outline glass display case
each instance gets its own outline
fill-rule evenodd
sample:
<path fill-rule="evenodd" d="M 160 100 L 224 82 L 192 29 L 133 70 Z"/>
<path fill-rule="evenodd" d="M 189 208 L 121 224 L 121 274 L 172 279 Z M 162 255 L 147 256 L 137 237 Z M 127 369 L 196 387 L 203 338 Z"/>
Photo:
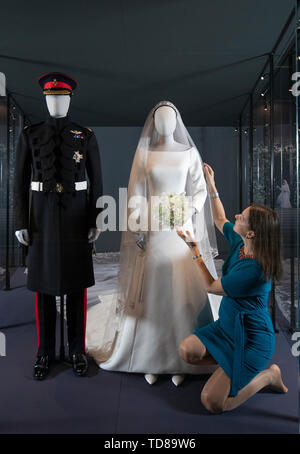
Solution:
<path fill-rule="evenodd" d="M 275 329 L 281 329 L 286 335 L 289 341 L 292 342 L 292 333 L 299 331 L 299 223 L 300 216 L 299 205 L 299 134 L 300 130 L 299 115 L 299 97 L 292 88 L 293 84 L 300 78 L 295 75 L 299 70 L 299 34 L 300 30 L 299 11 L 299 2 L 296 1 L 294 13 L 291 17 L 273 49 L 266 57 L 265 64 L 241 112 L 239 124 L 239 150 L 241 209 L 254 202 L 262 203 L 276 210 L 280 219 L 281 225 L 283 266 L 283 273 L 279 282 L 273 283 L 272 291 L 270 295 L 270 309 Z"/>
<path fill-rule="evenodd" d="M 18 243 L 14 233 L 13 191 L 14 165 L 18 138 L 20 131 L 23 127 L 24 123 L 24 114 L 11 95 L 5 93 L 5 96 L 0 96 L 0 198 L 0 282 L 1 288 L 10 289 L 10 277 L 13 270 L 24 264 L 25 258 L 25 248 Z"/>
<path fill-rule="evenodd" d="M 8 250 L 6 246 L 7 242 L 7 170 L 7 96 L 0 96 L 0 185 L 1 189 L 0 194 L 0 280 L 1 286 L 3 285 L 6 277 L 7 261 L 7 254 Z"/>

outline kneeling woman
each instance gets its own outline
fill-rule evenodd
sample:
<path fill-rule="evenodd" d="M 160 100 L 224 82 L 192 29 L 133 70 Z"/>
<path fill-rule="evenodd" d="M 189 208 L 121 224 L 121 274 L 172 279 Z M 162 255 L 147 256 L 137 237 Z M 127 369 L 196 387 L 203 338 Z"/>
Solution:
<path fill-rule="evenodd" d="M 215 225 L 230 243 L 230 251 L 222 269 L 222 277 L 216 281 L 211 275 L 202 259 L 195 240 L 188 234 L 177 228 L 178 234 L 191 249 L 208 293 L 223 295 L 219 311 L 219 319 L 197 330 L 181 342 L 179 353 L 182 359 L 191 364 L 210 364 L 217 363 L 219 366 L 206 383 L 201 394 L 201 401 L 209 412 L 218 413 L 236 408 L 265 386 L 270 386 L 277 392 L 288 392 L 282 381 L 280 368 L 274 364 L 269 368 L 264 370 L 273 355 L 275 346 L 275 335 L 268 309 L 268 300 L 272 278 L 277 279 L 281 273 L 280 230 L 279 220 L 275 211 L 263 205 L 253 204 L 245 209 L 241 214 L 235 216 L 236 220 L 234 225 L 226 219 L 224 209 L 217 192 L 214 180 L 214 172 L 210 166 L 203 164 L 204 172 L 210 195 Z"/>

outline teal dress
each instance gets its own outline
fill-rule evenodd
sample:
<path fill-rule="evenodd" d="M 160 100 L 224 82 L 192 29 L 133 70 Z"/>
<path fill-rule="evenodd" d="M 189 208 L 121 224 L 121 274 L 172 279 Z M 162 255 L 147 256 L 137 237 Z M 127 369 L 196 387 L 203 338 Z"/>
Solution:
<path fill-rule="evenodd" d="M 234 232 L 232 222 L 226 222 L 223 227 L 223 232 L 230 245 L 230 252 L 223 265 L 221 283 L 226 294 L 221 301 L 218 320 L 198 329 L 193 332 L 203 343 L 209 352 L 219 365 L 231 379 L 231 385 L 230 396 L 234 396 L 260 372 L 264 370 L 273 355 L 275 347 L 275 335 L 268 308 L 268 299 L 272 280 L 266 281 L 262 269 L 257 261 L 251 258 L 239 258 L 240 247 L 244 244 L 241 236 Z"/>

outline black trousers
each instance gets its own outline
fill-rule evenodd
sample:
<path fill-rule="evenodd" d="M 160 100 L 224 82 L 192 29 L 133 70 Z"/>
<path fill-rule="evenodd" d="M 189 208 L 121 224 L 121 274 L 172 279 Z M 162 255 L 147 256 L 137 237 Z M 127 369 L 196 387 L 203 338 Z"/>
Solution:
<path fill-rule="evenodd" d="M 36 307 L 36 317 L 38 340 L 37 356 L 45 355 L 47 354 L 53 358 L 55 358 L 55 345 L 56 323 L 56 296 L 36 292 L 36 297 L 35 301 Z M 66 307 L 68 334 L 69 355 L 71 356 L 76 353 L 85 353 L 85 340 L 86 318 L 86 289 L 83 289 L 75 293 L 66 294 Z"/>

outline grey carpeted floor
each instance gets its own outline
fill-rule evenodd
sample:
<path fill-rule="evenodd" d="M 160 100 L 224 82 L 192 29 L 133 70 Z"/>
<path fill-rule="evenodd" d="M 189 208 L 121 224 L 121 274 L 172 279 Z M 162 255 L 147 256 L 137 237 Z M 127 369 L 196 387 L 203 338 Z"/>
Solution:
<path fill-rule="evenodd" d="M 176 388 L 168 376 L 160 377 L 156 385 L 150 386 L 140 374 L 130 374 L 105 371 L 98 369 L 91 359 L 88 378 L 79 378 L 74 376 L 69 364 L 56 364 L 47 380 L 38 383 L 32 379 L 32 367 L 34 362 L 37 341 L 34 308 L 34 294 L 25 288 L 26 276 L 21 268 L 13 274 L 11 291 L 0 291 L 0 331 L 6 335 L 6 356 L 0 358 L 0 433 L 80 433 L 125 434 L 143 433 L 148 434 L 235 434 L 248 433 L 287 434 L 298 433 L 298 360 L 292 356 L 290 346 L 282 332 L 276 333 L 276 350 L 272 362 L 278 363 L 282 370 L 284 380 L 290 391 L 286 395 L 276 394 L 266 389 L 260 392 L 234 411 L 219 415 L 210 415 L 201 404 L 200 393 L 207 376 L 188 377 L 181 387 Z M 96 287 L 88 289 L 88 304 L 97 304 L 100 298 L 110 294 L 115 290 L 118 265 L 116 256 L 98 256 L 95 262 Z"/>

